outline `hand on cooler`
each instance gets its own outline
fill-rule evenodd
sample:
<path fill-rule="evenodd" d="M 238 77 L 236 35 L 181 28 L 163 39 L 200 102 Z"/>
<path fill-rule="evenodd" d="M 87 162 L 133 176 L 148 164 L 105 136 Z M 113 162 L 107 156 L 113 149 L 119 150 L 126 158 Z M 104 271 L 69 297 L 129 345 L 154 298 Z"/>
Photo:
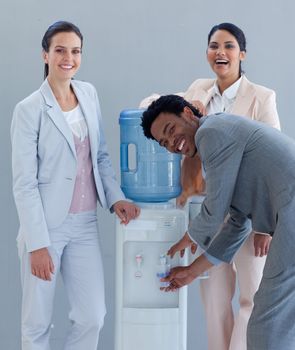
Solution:
<path fill-rule="evenodd" d="M 175 244 L 168 250 L 167 255 L 169 255 L 172 259 L 178 251 L 180 252 L 180 256 L 183 257 L 185 250 L 185 248 L 190 247 L 193 254 L 196 252 L 197 248 L 197 244 L 192 241 L 189 236 L 187 232 L 186 232 L 182 239 Z"/>
<path fill-rule="evenodd" d="M 180 288 L 190 283 L 194 280 L 196 276 L 193 276 L 191 269 L 191 266 L 177 266 L 179 267 L 172 268 L 169 275 L 165 278 L 161 279 L 161 281 L 165 282 L 169 282 L 169 286 L 167 287 L 159 288 L 162 290 L 167 291 L 165 292 L 171 291 L 175 291 Z"/>
<path fill-rule="evenodd" d="M 160 280 L 163 282 L 169 282 L 169 287 L 160 288 L 166 292 L 171 291 L 175 291 L 180 288 L 186 285 L 191 283 L 193 280 L 212 267 L 213 265 L 207 258 L 204 254 L 202 254 L 194 260 L 189 266 L 179 266 L 171 269 L 169 276 Z"/>
<path fill-rule="evenodd" d="M 140 213 L 140 208 L 134 204 L 130 202 L 123 200 L 121 200 L 116 202 L 113 206 L 113 208 L 115 212 L 120 219 L 121 220 L 121 224 L 128 224 L 130 220 L 135 219 Z"/>

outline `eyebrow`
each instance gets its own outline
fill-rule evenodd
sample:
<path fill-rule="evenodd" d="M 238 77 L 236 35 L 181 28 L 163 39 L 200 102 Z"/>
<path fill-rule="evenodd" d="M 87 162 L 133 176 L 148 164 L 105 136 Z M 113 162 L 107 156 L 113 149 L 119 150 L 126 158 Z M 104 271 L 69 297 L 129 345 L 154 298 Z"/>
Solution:
<path fill-rule="evenodd" d="M 218 42 L 214 41 L 210 41 L 209 44 L 213 44 L 211 43 L 216 44 L 220 44 Z M 234 43 L 234 41 L 225 41 L 224 44 L 230 43 Z"/>
<path fill-rule="evenodd" d="M 67 47 L 60 45 L 56 45 L 55 48 L 67 48 Z M 73 49 L 81 49 L 81 47 L 72 47 L 74 48 L 70 48 Z"/>
<path fill-rule="evenodd" d="M 168 127 L 170 124 L 170 122 L 168 122 L 165 126 L 163 130 L 163 134 L 165 135 Z"/>
<path fill-rule="evenodd" d="M 163 130 L 163 135 L 165 135 L 167 131 L 167 129 L 170 124 L 170 122 L 168 122 L 165 126 Z M 163 139 L 162 138 L 157 142 L 162 146 Z"/>

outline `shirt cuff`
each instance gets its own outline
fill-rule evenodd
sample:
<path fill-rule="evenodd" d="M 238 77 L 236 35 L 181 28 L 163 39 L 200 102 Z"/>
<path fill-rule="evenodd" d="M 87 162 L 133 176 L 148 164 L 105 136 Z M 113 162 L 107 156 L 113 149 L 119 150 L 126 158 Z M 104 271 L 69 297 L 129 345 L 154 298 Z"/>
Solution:
<path fill-rule="evenodd" d="M 207 260 L 214 265 L 218 265 L 223 262 L 219 259 L 215 257 L 214 257 L 206 252 L 203 253 Z"/>

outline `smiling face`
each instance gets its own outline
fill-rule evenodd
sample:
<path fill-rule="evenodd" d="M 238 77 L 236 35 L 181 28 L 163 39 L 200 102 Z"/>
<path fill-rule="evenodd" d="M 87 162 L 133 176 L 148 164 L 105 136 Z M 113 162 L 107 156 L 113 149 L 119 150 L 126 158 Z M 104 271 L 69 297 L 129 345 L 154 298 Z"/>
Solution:
<path fill-rule="evenodd" d="M 240 75 L 239 69 L 240 65 L 240 61 L 244 60 L 246 55 L 245 51 L 240 51 L 239 44 L 234 36 L 225 30 L 217 30 L 211 37 L 208 45 L 207 52 L 207 59 L 212 69 L 220 80 L 225 78 L 230 79 L 234 81 L 238 79 Z"/>
<path fill-rule="evenodd" d="M 48 78 L 52 80 L 57 80 L 62 81 L 71 79 L 79 69 L 81 62 L 81 39 L 73 32 L 60 32 L 52 37 L 50 45 L 48 52 L 43 51 L 44 62 L 48 64 L 49 70 Z"/>
<path fill-rule="evenodd" d="M 164 112 L 160 113 L 153 123 L 151 127 L 151 134 L 160 145 L 164 147 L 169 151 L 173 153 L 180 153 L 187 156 L 191 157 L 195 155 L 196 149 L 194 137 L 196 132 L 198 128 L 198 121 L 189 107 L 185 107 L 183 112 L 180 115 L 180 117 L 172 113 Z"/>

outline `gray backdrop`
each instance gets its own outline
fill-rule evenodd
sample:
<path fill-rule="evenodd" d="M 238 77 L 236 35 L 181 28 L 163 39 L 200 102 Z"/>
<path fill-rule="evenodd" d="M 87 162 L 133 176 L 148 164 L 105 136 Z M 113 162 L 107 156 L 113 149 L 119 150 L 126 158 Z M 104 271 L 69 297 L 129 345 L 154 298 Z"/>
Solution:
<path fill-rule="evenodd" d="M 246 1 L 156 0 L 144 1 L 136 0 L 114 1 L 86 0 L 82 1 L 0 0 L 0 101 L 1 105 L 0 152 L 1 199 L 0 204 L 1 225 L 0 244 L 1 287 L 0 292 L 0 350 L 20 350 L 20 294 L 19 269 L 15 241 L 18 226 L 18 222 L 11 192 L 11 151 L 9 133 L 12 111 L 15 104 L 40 86 L 43 74 L 40 44 L 44 32 L 52 22 L 61 19 L 70 20 L 79 26 L 85 37 L 82 67 L 77 78 L 92 82 L 96 87 L 100 97 L 109 149 L 116 171 L 119 176 L 119 137 L 118 116 L 121 109 L 136 107 L 141 99 L 152 92 L 168 93 L 185 90 L 194 79 L 213 76 L 205 59 L 207 34 L 212 25 L 225 21 L 233 22 L 244 30 L 248 40 L 248 56 L 244 66 L 248 78 L 257 83 L 273 88 L 277 93 L 277 100 L 283 131 L 295 137 L 294 109 L 294 4 L 292 0 L 281 2 L 274 0 Z M 100 350 L 113 350 L 114 325 L 114 216 L 100 210 L 99 217 L 104 259 L 108 312 L 99 345 Z M 198 281 L 189 287 L 188 336 L 188 350 L 206 350 L 206 339 L 202 309 L 198 298 Z M 60 350 L 67 325 L 67 304 L 61 285 L 56 298 L 57 309 L 54 315 L 53 350 Z"/>

